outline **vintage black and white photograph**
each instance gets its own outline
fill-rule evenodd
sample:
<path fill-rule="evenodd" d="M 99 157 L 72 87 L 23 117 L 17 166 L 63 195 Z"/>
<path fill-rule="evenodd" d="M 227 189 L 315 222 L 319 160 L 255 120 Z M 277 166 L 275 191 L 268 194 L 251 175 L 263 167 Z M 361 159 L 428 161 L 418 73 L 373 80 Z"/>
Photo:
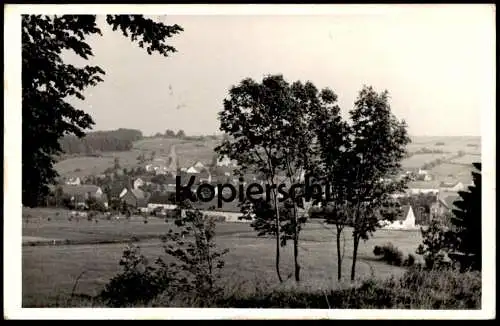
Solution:
<path fill-rule="evenodd" d="M 131 6 L 68 6 L 7 5 L 13 28 L 6 31 L 5 91 L 13 106 L 6 104 L 6 123 L 4 219 L 6 244 L 3 255 L 19 267 L 12 274 L 20 283 L 15 295 L 24 313 L 25 308 L 164 308 L 282 309 L 282 318 L 293 316 L 334 318 L 344 311 L 383 310 L 379 318 L 389 318 L 391 311 L 403 311 L 401 316 L 425 318 L 424 311 L 449 317 L 493 318 L 495 314 L 494 252 L 495 240 L 494 201 L 495 41 L 495 9 L 494 5 L 343 5 L 295 6 L 295 11 L 279 4 L 258 12 L 259 6 L 232 5 L 233 10 L 217 10 L 217 5 L 158 5 L 156 10 Z M 19 42 L 7 44 L 9 36 Z"/>

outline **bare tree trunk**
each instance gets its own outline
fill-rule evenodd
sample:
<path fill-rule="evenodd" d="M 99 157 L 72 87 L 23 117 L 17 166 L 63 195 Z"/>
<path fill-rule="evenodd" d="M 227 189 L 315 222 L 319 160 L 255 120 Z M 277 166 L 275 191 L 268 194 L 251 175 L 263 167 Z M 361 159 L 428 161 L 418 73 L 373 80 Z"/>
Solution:
<path fill-rule="evenodd" d="M 283 281 L 280 271 L 280 216 L 278 204 L 278 198 L 277 198 L 275 189 L 273 189 L 273 199 L 275 208 L 276 216 L 275 225 L 276 223 L 276 258 L 275 265 L 278 278 L 280 282 L 284 282 Z M 274 185 L 274 179 L 272 184 Z"/>
<path fill-rule="evenodd" d="M 298 241 L 299 243 L 298 234 L 298 227 L 296 213 L 295 211 L 295 225 L 294 244 L 294 254 L 295 274 L 295 280 L 298 282 L 300 282 L 300 266 L 298 262 Z"/>
<path fill-rule="evenodd" d="M 353 260 L 351 270 L 351 281 L 354 281 L 355 279 L 356 267 L 357 255 L 359 243 L 360 240 L 358 236 L 356 234 L 354 237 Z"/>
<path fill-rule="evenodd" d="M 337 273 L 338 279 L 340 282 L 342 275 L 342 256 L 340 246 L 340 240 L 342 229 L 337 226 L 336 240 L 337 244 Z"/>

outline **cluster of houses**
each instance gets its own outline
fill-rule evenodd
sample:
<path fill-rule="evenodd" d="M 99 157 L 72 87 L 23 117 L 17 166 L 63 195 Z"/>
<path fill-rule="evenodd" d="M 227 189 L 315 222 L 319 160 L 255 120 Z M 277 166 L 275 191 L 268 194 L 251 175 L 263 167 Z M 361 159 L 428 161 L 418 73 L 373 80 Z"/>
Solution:
<path fill-rule="evenodd" d="M 208 166 L 199 161 L 188 167 L 179 167 L 177 160 L 159 158 L 147 163 L 144 167 L 147 174 L 132 178 L 115 180 L 108 185 L 101 187 L 96 185 L 82 184 L 80 177 L 68 178 L 61 187 L 59 191 L 77 207 L 85 208 L 87 200 L 91 198 L 102 203 L 106 207 L 110 207 L 110 200 L 117 200 L 141 212 L 151 212 L 159 209 L 166 210 L 175 210 L 176 176 L 181 176 L 181 184 L 186 184 L 191 177 L 195 177 L 195 185 L 206 183 L 213 184 L 216 190 L 216 183 L 226 183 L 239 184 L 239 178 L 234 173 L 235 162 L 226 157 L 214 158 L 212 164 Z M 434 181 L 428 171 L 420 169 L 416 171 L 408 171 L 403 175 L 410 178 L 409 187 L 404 194 L 395 194 L 394 197 L 402 197 L 422 194 L 435 196 L 435 200 L 431 207 L 429 216 L 433 218 L 445 215 L 453 209 L 453 203 L 458 197 L 458 192 L 464 190 L 467 186 L 460 182 L 448 183 Z M 208 207 L 217 206 L 215 202 L 203 203 L 197 203 L 198 208 L 209 214 L 227 215 L 226 219 L 234 219 L 241 215 L 237 200 L 233 203 L 224 203 L 223 207 L 214 211 L 208 209 Z M 403 208 L 404 213 L 401 217 L 402 221 L 422 207 L 411 207 L 406 204 Z M 257 182 L 263 185 L 264 181 L 260 180 L 256 175 L 246 175 L 243 184 Z M 429 221 L 416 221 L 423 224 Z"/>

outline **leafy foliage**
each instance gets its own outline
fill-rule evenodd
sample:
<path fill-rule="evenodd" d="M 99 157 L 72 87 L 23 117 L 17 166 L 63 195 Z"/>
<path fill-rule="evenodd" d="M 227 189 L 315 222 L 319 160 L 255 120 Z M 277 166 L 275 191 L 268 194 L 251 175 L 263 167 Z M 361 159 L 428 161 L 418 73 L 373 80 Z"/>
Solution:
<path fill-rule="evenodd" d="M 111 279 L 100 294 L 100 298 L 109 305 L 115 307 L 122 307 L 139 304 L 146 304 L 161 293 L 167 289 L 172 277 L 162 265 L 151 265 L 145 256 L 140 253 L 140 248 L 130 244 L 124 251 L 120 264 L 123 268 L 122 272 Z"/>
<path fill-rule="evenodd" d="M 314 170 L 314 159 L 312 141 L 316 135 L 311 127 L 316 121 L 316 110 L 330 110 L 336 101 L 336 95 L 329 89 L 319 90 L 310 82 L 303 83 L 299 81 L 288 83 L 282 75 L 267 75 L 260 83 L 248 78 L 230 89 L 229 98 L 224 101 L 224 110 L 219 113 L 220 128 L 226 135 L 221 145 L 216 148 L 220 156 L 225 155 L 239 162 L 241 172 L 248 171 L 262 175 L 271 187 L 266 196 L 272 195 L 272 209 L 262 212 L 265 207 L 259 204 L 258 212 L 254 212 L 258 220 L 253 224 L 261 234 L 276 234 L 276 266 L 278 277 L 281 281 L 279 269 L 279 254 L 280 242 L 292 239 L 294 244 L 295 278 L 299 281 L 298 244 L 301 225 L 305 220 L 299 212 L 299 202 L 291 198 L 284 216 L 280 217 L 281 211 L 277 194 L 277 176 L 284 176 L 290 184 L 296 183 L 304 173 Z M 282 230 L 286 233 L 284 237 L 279 236 Z M 274 218 L 273 225 L 270 218 Z"/>
<path fill-rule="evenodd" d="M 90 115 L 68 103 L 67 98 L 72 96 L 84 101 L 83 91 L 88 87 L 94 86 L 103 81 L 104 70 L 96 66 L 77 67 L 63 62 L 62 53 L 69 50 L 85 60 L 94 55 L 92 49 L 86 41 L 87 36 L 102 34 L 96 23 L 96 15 L 66 15 L 60 16 L 22 15 L 22 135 L 23 139 L 22 154 L 22 200 L 24 205 L 34 207 L 48 194 L 48 185 L 53 183 L 57 173 L 53 168 L 55 156 L 63 152 L 59 140 L 65 135 L 74 135 L 80 138 L 84 136 L 84 131 L 92 127 L 94 123 Z M 172 47 L 166 44 L 166 40 L 183 30 L 177 25 L 169 26 L 145 18 L 141 15 L 108 15 L 106 20 L 115 30 L 120 28 L 123 34 L 135 41 L 149 53 L 155 52 L 165 56 L 176 50 Z"/>
<path fill-rule="evenodd" d="M 416 253 L 424 256 L 425 266 L 428 269 L 433 269 L 446 267 L 449 265 L 448 254 L 453 247 L 456 239 L 455 235 L 452 230 L 446 227 L 438 220 L 432 220 L 429 226 L 421 228 L 423 242 L 419 246 Z"/>
<path fill-rule="evenodd" d="M 405 185 L 405 179 L 398 181 L 385 181 L 398 174 L 401 167 L 401 161 L 406 155 L 406 145 L 410 142 L 404 121 L 398 121 L 391 112 L 388 92 L 377 93 L 372 87 L 363 86 L 355 103 L 354 109 L 350 111 L 350 122 L 343 122 L 338 113 L 338 109 L 328 112 L 324 111 L 317 120 L 316 131 L 318 135 L 318 150 L 321 161 L 319 173 L 331 186 L 333 195 L 330 199 L 334 207 L 349 208 L 350 217 L 348 221 L 353 227 L 353 236 L 354 246 L 351 279 L 355 278 L 355 268 L 358 247 L 360 239 L 367 240 L 376 229 L 379 219 L 397 214 L 397 207 L 392 207 L 389 195 L 403 189 Z M 339 219 L 340 214 L 334 214 L 336 225 L 341 226 L 346 219 Z M 338 234 L 343 230 L 338 226 Z"/>
<path fill-rule="evenodd" d="M 200 302 L 210 299 L 221 294 L 222 288 L 218 282 L 220 278 L 220 272 L 224 265 L 223 256 L 228 253 L 229 249 L 219 250 L 216 249 L 215 238 L 215 223 L 214 219 L 204 215 L 198 210 L 187 209 L 184 214 L 178 214 L 175 223 L 179 229 L 175 231 L 170 229 L 168 233 L 162 237 L 165 253 L 170 256 L 176 259 L 169 264 L 169 268 L 175 271 L 175 275 L 170 285 L 174 289 L 176 293 L 190 293 Z M 168 266 L 166 262 L 160 258 L 157 262 L 164 266 Z M 181 206 L 188 206 L 184 202 Z"/>

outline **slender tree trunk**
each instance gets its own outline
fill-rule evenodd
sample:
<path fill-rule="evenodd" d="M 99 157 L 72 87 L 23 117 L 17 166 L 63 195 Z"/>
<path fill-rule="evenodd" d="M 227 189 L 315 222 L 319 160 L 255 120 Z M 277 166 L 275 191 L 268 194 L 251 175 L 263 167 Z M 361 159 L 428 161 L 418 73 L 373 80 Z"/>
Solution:
<path fill-rule="evenodd" d="M 337 246 L 337 273 L 338 279 L 340 282 L 342 275 L 342 258 L 340 246 L 341 243 L 340 240 L 342 229 L 337 226 L 336 240 Z"/>
<path fill-rule="evenodd" d="M 280 216 L 278 204 L 278 198 L 277 198 L 275 189 L 273 189 L 273 199 L 275 208 L 276 216 L 275 224 L 276 226 L 276 258 L 275 265 L 278 278 L 282 284 L 283 280 L 280 271 Z M 273 181 L 272 185 L 273 183 L 274 185 L 274 179 Z"/>
<path fill-rule="evenodd" d="M 360 239 L 359 238 L 356 234 L 354 237 L 354 238 L 353 259 L 351 271 L 351 281 L 354 281 L 355 279 L 356 268 L 357 254 L 359 242 Z"/>
<path fill-rule="evenodd" d="M 298 228 L 297 224 L 295 227 L 294 244 L 294 254 L 295 272 L 295 280 L 298 282 L 300 282 L 300 266 L 298 262 L 298 233 L 297 226 Z"/>

